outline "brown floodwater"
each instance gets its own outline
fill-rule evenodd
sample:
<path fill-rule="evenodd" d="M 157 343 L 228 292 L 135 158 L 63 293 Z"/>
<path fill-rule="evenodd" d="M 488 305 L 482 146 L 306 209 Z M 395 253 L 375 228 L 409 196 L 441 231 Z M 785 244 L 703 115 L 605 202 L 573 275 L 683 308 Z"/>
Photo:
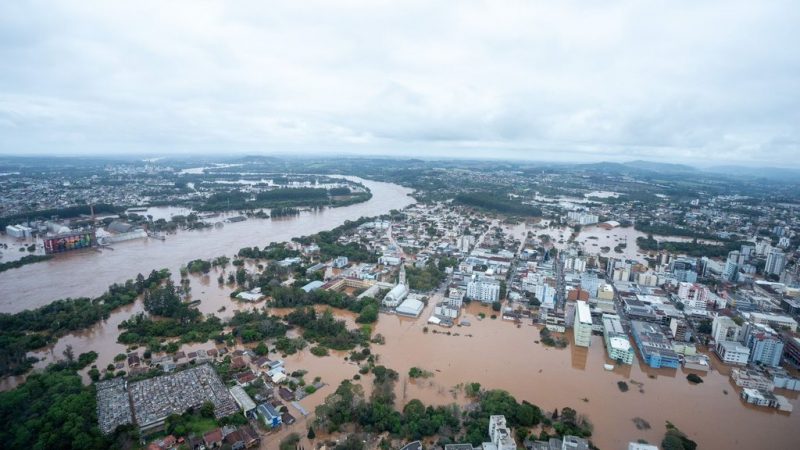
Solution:
<path fill-rule="evenodd" d="M 234 255 L 241 247 L 256 246 L 262 247 L 272 242 L 279 242 L 333 228 L 349 220 L 385 214 L 392 209 L 401 209 L 413 202 L 408 189 L 399 185 L 347 177 L 365 184 L 374 194 L 369 201 L 339 208 L 327 208 L 321 211 L 304 211 L 299 216 L 274 219 L 249 219 L 243 222 L 225 224 L 223 228 L 214 228 L 198 231 L 180 232 L 167 236 L 166 240 L 142 239 L 113 244 L 112 249 L 91 250 L 62 254 L 46 262 L 32 264 L 0 273 L 0 312 L 12 313 L 41 306 L 61 298 L 100 295 L 112 283 L 123 282 L 139 273 L 148 274 L 152 269 L 168 268 L 174 272 L 191 260 L 199 258 L 207 259 L 223 255 Z"/>
<path fill-rule="evenodd" d="M 477 381 L 485 387 L 509 390 L 518 400 L 527 400 L 549 411 L 569 406 L 588 418 L 594 426 L 593 443 L 604 449 L 625 448 L 628 442 L 642 439 L 659 444 L 669 420 L 696 441 L 701 449 L 748 448 L 789 449 L 800 439 L 800 420 L 797 413 L 791 415 L 744 404 L 728 376 L 728 369 L 711 356 L 714 370 L 707 374 L 699 373 L 705 383 L 690 385 L 683 370 L 657 370 L 646 368 L 638 358 L 633 365 L 606 371 L 602 366 L 609 361 L 600 336 L 594 336 L 591 348 L 551 349 L 538 344 L 539 327 L 490 319 L 490 309 L 473 302 L 462 315 L 473 324 L 469 327 L 439 328 L 431 326 L 428 334 L 423 332 L 431 305 L 418 320 L 382 314 L 373 331 L 386 337 L 386 345 L 372 345 L 379 363 L 396 370 L 402 375 L 396 389 L 398 406 L 416 397 L 429 404 L 467 403 L 467 399 L 454 386 Z M 394 203 L 372 213 L 359 213 L 344 217 L 321 219 L 310 213 L 289 221 L 291 226 L 285 231 L 283 225 L 251 220 L 244 223 L 247 236 L 222 235 L 227 242 L 234 242 L 203 255 L 203 249 L 191 242 L 211 245 L 215 232 L 234 229 L 234 225 L 206 234 L 188 232 L 169 237 L 166 242 L 133 242 L 132 256 L 120 259 L 121 264 L 136 264 L 137 247 L 162 249 L 155 252 L 162 264 L 146 265 L 146 269 L 98 268 L 105 278 L 99 283 L 90 276 L 75 281 L 83 271 L 54 268 L 60 280 L 68 282 L 66 292 L 80 291 L 81 282 L 89 285 L 88 293 L 67 295 L 96 295 L 112 282 L 127 279 L 132 273 L 167 266 L 177 275 L 177 268 L 190 259 L 232 254 L 242 246 L 259 245 L 336 226 L 344 220 L 386 212 Z M 50 348 L 32 354 L 43 359 L 37 368 L 62 357 L 66 346 L 71 344 L 76 354 L 93 350 L 100 354 L 96 365 L 101 368 L 112 362 L 115 355 L 126 351 L 125 346 L 116 343 L 119 323 L 143 309 L 140 301 L 114 312 L 109 319 L 87 330 L 66 335 Z M 285 358 L 288 370 L 307 369 L 306 381 L 319 376 L 328 385 L 299 403 L 310 412 L 345 379 L 352 379 L 359 367 L 343 359 L 349 352 L 333 352 L 327 357 L 312 356 L 308 349 Z M 192 299 L 200 301 L 200 311 L 228 318 L 238 309 L 261 308 L 265 303 L 251 304 L 230 299 L 231 286 L 217 284 L 218 268 L 205 276 L 191 276 Z M 43 277 L 40 264 L 4 273 L 18 275 L 0 278 L 5 293 L 34 292 L 37 285 L 52 293 L 51 276 Z M 124 251 L 124 243 L 114 251 L 56 259 L 46 265 L 71 261 L 84 269 L 116 261 L 109 258 Z M 303 436 L 313 416 L 304 419 L 291 405 L 289 409 L 299 422 L 267 437 L 262 448 L 276 449 L 280 439 L 294 431 Z M 410 380 L 406 374 L 413 365 L 435 373 L 432 379 Z M 10 303 L 4 294 L 2 304 L 11 304 L 11 311 L 22 309 L 25 296 L 18 293 Z M 24 378 L 0 379 L 0 390 L 10 389 Z M 355 314 L 338 310 L 334 313 L 354 327 Z M 183 351 L 212 348 L 213 342 L 182 346 Z M 650 423 L 651 430 L 638 430 L 632 419 L 639 417 Z M 175 245 L 178 256 L 173 256 L 165 246 L 185 238 L 188 244 Z M 790 398 L 795 408 L 800 407 L 797 393 L 779 392 Z M 34 296 L 43 303 L 68 294 Z M 624 393 L 617 388 L 617 381 L 627 381 L 631 389 Z M 360 381 L 369 396 L 371 377 L 366 376 Z M 273 308 L 273 314 L 284 315 L 289 310 Z M 16 276 L 37 267 L 26 279 Z M 479 321 L 477 313 L 486 312 L 487 318 Z M 326 210 L 319 216 L 338 211 Z"/>
<path fill-rule="evenodd" d="M 659 444 L 664 435 L 666 421 L 670 421 L 699 443 L 699 448 L 719 449 L 726 448 L 794 448 L 800 434 L 800 420 L 797 415 L 789 415 L 772 409 L 751 407 L 739 399 L 737 390 L 727 375 L 715 370 L 702 376 L 705 382 L 692 386 L 686 379 L 687 371 L 649 369 L 639 359 L 632 365 L 606 371 L 602 365 L 614 362 L 608 359 L 600 336 L 595 336 L 589 349 L 573 348 L 555 349 L 534 343 L 539 337 L 539 327 L 525 324 L 518 327 L 510 322 L 489 319 L 490 309 L 474 303 L 468 307 L 466 316 L 473 326 L 450 328 L 450 332 L 461 336 L 423 333 L 424 321 L 382 315 L 374 331 L 386 337 L 387 345 L 373 347 L 382 363 L 402 373 L 398 399 L 407 401 L 416 398 L 426 403 L 443 404 L 464 400 L 453 395 L 452 388 L 460 383 L 479 382 L 483 387 L 506 389 L 519 400 L 527 400 L 549 411 L 568 406 L 587 416 L 594 427 L 593 442 L 603 449 L 624 449 L 629 441 L 643 439 Z M 420 382 L 407 380 L 408 368 L 415 366 L 434 372 L 434 377 Z M 637 430 L 632 418 L 644 418 L 651 426 L 651 430 Z M 796 393 L 779 392 L 789 398 L 796 409 L 799 404 Z M 624 393 L 617 388 L 617 381 L 627 381 L 631 389 Z M 487 318 L 481 321 L 477 318 L 477 312 L 486 312 Z M 642 384 L 640 389 L 632 380 Z"/>
<path fill-rule="evenodd" d="M 700 448 L 791 448 L 800 436 L 800 420 L 797 416 L 744 404 L 737 395 L 738 390 L 728 379 L 728 369 L 712 357 L 715 369 L 707 374 L 699 373 L 705 383 L 690 386 L 683 370 L 656 370 L 644 367 L 639 359 L 631 366 L 622 366 L 607 372 L 602 365 L 614 362 L 607 358 L 601 337 L 595 336 L 589 349 L 574 348 L 554 349 L 538 344 L 539 328 L 528 324 L 518 325 L 490 317 L 492 313 L 488 307 L 472 303 L 462 316 L 473 325 L 446 329 L 426 325 L 431 306 L 417 319 L 382 314 L 373 329 L 385 337 L 386 345 L 372 345 L 379 363 L 398 371 L 401 376 L 396 388 L 398 406 L 415 398 L 430 404 L 467 403 L 456 385 L 477 381 L 485 387 L 509 390 L 518 400 L 527 400 L 549 411 L 569 406 L 586 416 L 594 426 L 593 442 L 603 449 L 623 449 L 628 442 L 643 438 L 654 444 L 661 441 L 666 421 L 670 421 L 699 443 Z M 72 345 L 76 354 L 92 350 L 100 354 L 96 365 L 101 368 L 112 362 L 115 355 L 126 351 L 125 346 L 116 343 L 119 322 L 142 310 L 141 301 L 113 313 L 108 320 L 85 331 L 64 336 L 51 348 L 33 354 L 45 358 L 37 367 L 61 358 L 66 345 Z M 318 376 L 328 385 L 299 403 L 311 413 L 345 379 L 351 379 L 358 371 L 358 366 L 343 359 L 350 352 L 333 352 L 327 357 L 312 356 L 307 349 L 284 359 L 289 370 L 307 369 L 306 381 Z M 208 285 L 203 284 L 203 277 L 191 277 L 193 296 L 201 299 L 200 308 L 214 313 L 224 305 L 226 310 L 217 314 L 228 317 L 234 310 L 264 306 L 238 302 L 229 298 L 230 286 L 219 287 L 212 272 Z M 289 406 L 298 423 L 269 436 L 264 448 L 277 448 L 277 442 L 293 431 L 303 435 L 313 417 L 305 418 Z M 434 372 L 432 379 L 410 380 L 406 374 L 413 365 Z M 355 313 L 334 309 L 336 316 L 355 328 Z M 632 420 L 638 416 L 651 424 L 651 430 L 638 430 Z M 183 351 L 212 348 L 214 343 L 183 345 Z M 3 380 L 2 388 L 7 389 L 19 382 L 20 378 Z M 617 381 L 627 381 L 631 389 L 624 393 L 617 388 Z M 361 382 L 368 396 L 372 381 L 368 375 Z M 798 407 L 797 393 L 782 392 Z M 290 309 L 270 308 L 272 314 L 285 315 Z M 484 312 L 488 318 L 479 320 L 478 312 Z"/>

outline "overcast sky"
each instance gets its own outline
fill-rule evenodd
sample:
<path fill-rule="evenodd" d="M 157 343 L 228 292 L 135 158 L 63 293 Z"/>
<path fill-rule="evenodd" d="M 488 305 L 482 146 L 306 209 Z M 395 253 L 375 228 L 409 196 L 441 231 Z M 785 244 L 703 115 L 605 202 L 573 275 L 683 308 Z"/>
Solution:
<path fill-rule="evenodd" d="M 698 164 L 756 163 L 760 165 L 800 166 L 800 6 L 797 0 L 649 1 L 408 1 L 290 1 L 284 2 L 81 1 L 2 1 L 0 10 L 0 154 L 238 153 L 247 152 L 384 154 L 592 161 L 645 159 Z"/>

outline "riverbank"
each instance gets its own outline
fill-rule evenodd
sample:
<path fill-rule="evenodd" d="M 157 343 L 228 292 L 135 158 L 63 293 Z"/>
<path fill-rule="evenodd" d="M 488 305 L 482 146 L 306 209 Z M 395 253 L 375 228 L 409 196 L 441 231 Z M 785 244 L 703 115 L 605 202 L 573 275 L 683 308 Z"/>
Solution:
<path fill-rule="evenodd" d="M 227 224 L 222 228 L 213 228 L 196 231 L 175 233 L 163 241 L 148 239 L 123 242 L 113 245 L 114 250 L 65 253 L 47 261 L 0 273 L 0 313 L 13 313 L 42 306 L 60 298 L 74 297 L 94 297 L 101 294 L 110 284 L 122 282 L 136 273 L 148 273 L 153 269 L 165 267 L 176 273 L 182 264 L 195 259 L 207 259 L 233 253 L 244 247 L 264 246 L 272 242 L 280 242 L 334 228 L 348 220 L 353 221 L 361 217 L 372 217 L 388 213 L 392 209 L 401 209 L 415 202 L 410 196 L 411 190 L 395 184 L 366 180 L 356 177 L 346 177 L 365 185 L 373 194 L 369 201 L 342 207 L 311 211 L 303 211 L 299 215 L 274 219 L 252 219 L 242 222 Z"/>

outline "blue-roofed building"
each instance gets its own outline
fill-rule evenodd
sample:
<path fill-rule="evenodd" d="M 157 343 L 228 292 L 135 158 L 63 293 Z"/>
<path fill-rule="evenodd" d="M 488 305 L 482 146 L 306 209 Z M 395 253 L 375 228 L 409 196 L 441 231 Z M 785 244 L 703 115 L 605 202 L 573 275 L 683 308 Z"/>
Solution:
<path fill-rule="evenodd" d="M 639 321 L 631 321 L 631 330 L 636 344 L 643 358 L 648 365 L 654 368 L 659 368 L 663 367 L 672 368 L 678 368 L 680 363 L 678 354 L 674 351 L 671 343 L 669 339 L 660 329 L 657 325 L 650 323 Z"/>
<path fill-rule="evenodd" d="M 258 413 L 261 417 L 267 427 L 275 428 L 281 425 L 282 421 L 280 413 L 271 405 L 266 403 L 261 403 L 257 408 Z"/>

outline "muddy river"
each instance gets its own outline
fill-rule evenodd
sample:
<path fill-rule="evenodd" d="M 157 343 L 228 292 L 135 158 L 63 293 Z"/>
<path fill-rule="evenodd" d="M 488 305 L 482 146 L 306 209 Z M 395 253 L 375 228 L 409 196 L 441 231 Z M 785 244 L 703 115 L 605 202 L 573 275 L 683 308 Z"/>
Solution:
<path fill-rule="evenodd" d="M 233 256 L 241 247 L 256 246 L 262 247 L 272 242 L 278 242 L 331 229 L 349 220 L 385 214 L 392 209 L 401 209 L 413 202 L 408 189 L 395 184 L 352 178 L 367 185 L 373 195 L 369 201 L 344 207 L 302 212 L 299 216 L 274 219 L 249 219 L 243 222 L 225 224 L 223 228 L 215 228 L 199 231 L 180 232 L 167 236 L 166 240 L 142 239 L 113 244 L 112 249 L 80 251 L 58 255 L 49 261 L 28 265 L 0 273 L 0 312 L 12 313 L 41 306 L 60 298 L 100 295 L 112 283 L 125 281 L 139 273 L 149 273 L 152 269 L 168 268 L 174 272 L 191 260 L 199 258 L 207 259 L 222 255 Z M 12 252 L 20 253 L 15 247 Z"/>

